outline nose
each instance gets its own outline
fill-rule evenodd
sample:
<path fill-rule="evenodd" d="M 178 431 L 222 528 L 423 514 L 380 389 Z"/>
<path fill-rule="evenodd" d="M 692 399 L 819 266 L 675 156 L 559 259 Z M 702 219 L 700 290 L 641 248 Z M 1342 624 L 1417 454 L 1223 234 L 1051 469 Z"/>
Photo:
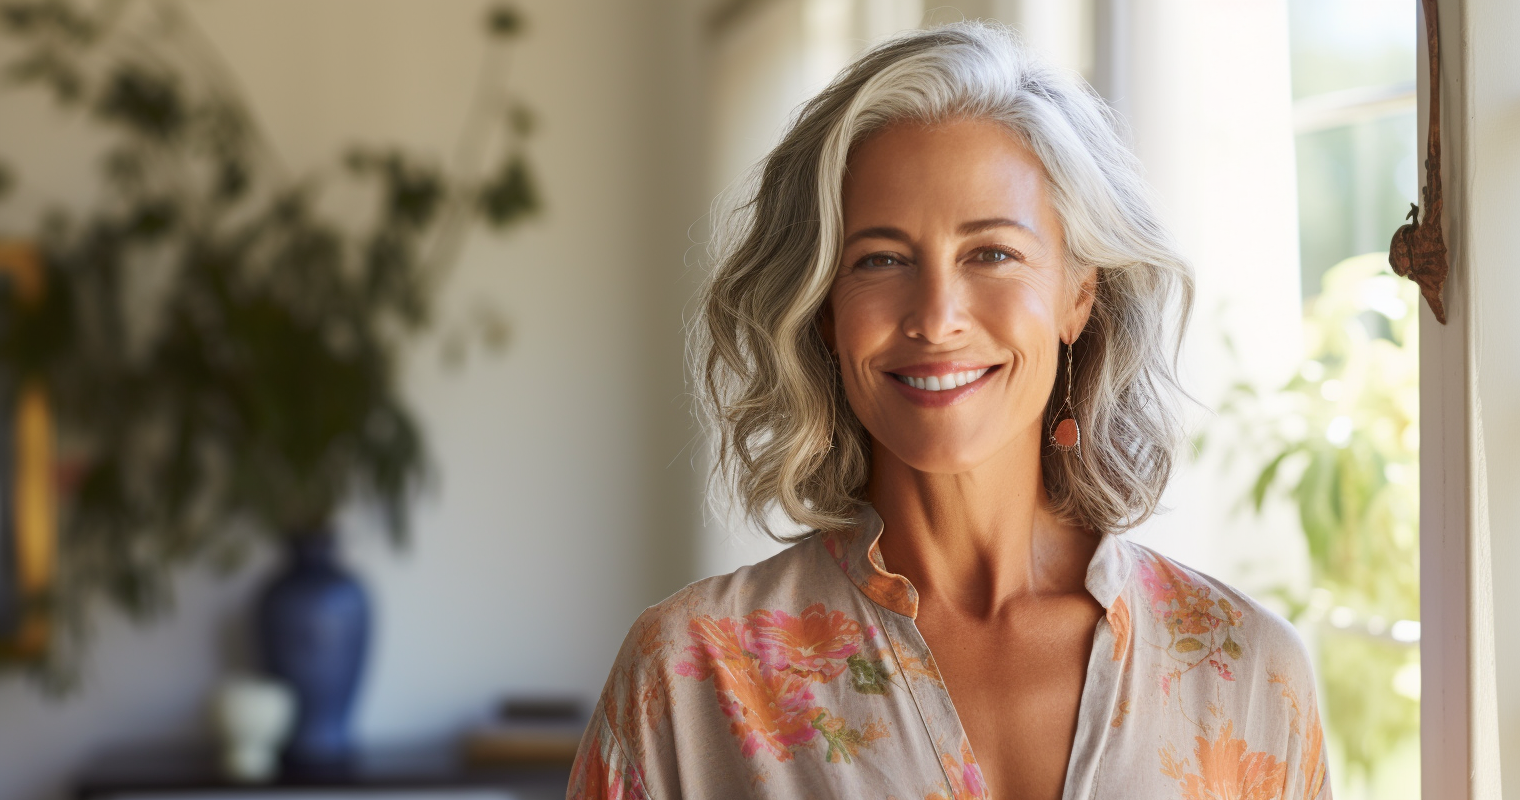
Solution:
<path fill-rule="evenodd" d="M 913 295 L 908 304 L 902 327 L 904 334 L 911 339 L 916 339 L 932 344 L 941 344 L 951 341 L 966 331 L 969 318 L 965 304 L 964 287 L 947 265 L 924 264 L 912 286 Z"/>

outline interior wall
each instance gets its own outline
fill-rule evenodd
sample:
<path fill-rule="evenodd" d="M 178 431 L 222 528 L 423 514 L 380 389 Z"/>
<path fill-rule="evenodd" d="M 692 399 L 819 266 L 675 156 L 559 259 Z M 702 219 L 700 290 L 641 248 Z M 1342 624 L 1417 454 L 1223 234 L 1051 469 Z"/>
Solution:
<path fill-rule="evenodd" d="M 1297 205 L 1286 1 L 1218 3 L 1207 0 L 1131 0 L 1115 35 L 1115 68 L 1122 72 L 1129 89 L 1122 112 L 1165 223 L 1195 271 L 1196 295 L 1181 361 L 1183 385 L 1201 405 L 1188 407 L 1192 434 L 1207 430 L 1228 386 L 1240 379 L 1264 388 L 1281 386 L 1297 367 L 1302 351 Z M 1307 589 L 1307 552 L 1290 505 L 1269 502 L 1265 517 L 1240 512 L 1240 504 L 1253 476 L 1239 464 L 1226 470 L 1218 452 L 1206 451 L 1198 459 L 1185 447 L 1161 505 L 1166 509 L 1133 532 L 1137 540 L 1262 598 L 1276 584 Z M 1237 356 L 1226 346 L 1225 337 L 1232 339 Z"/>
<path fill-rule="evenodd" d="M 1457 252 L 1453 269 L 1470 268 L 1473 309 L 1474 431 L 1484 469 L 1473 476 L 1480 484 L 1474 524 L 1483 526 L 1491 548 L 1492 609 L 1491 623 L 1496 662 L 1487 677 L 1497 676 L 1498 754 L 1505 797 L 1520 796 L 1520 684 L 1512 678 L 1520 669 L 1520 631 L 1504 610 L 1520 607 L 1520 584 L 1510 577 L 1520 573 L 1520 447 L 1520 318 L 1512 306 L 1520 291 L 1520 188 L 1520 51 L 1513 46 L 1520 34 L 1520 6 L 1509 0 L 1470 0 L 1462 5 L 1465 25 L 1453 25 L 1443 7 L 1442 48 L 1460 48 L 1466 77 L 1466 115 L 1455 130 L 1465 133 L 1465 162 L 1446 190 L 1468 184 L 1461 207 L 1468 219 L 1451 219 L 1449 225 L 1463 229 L 1467 253 Z M 1488 774 L 1487 743 L 1480 734 L 1474 754 L 1485 771 L 1482 780 L 1497 782 L 1501 774 Z M 1489 708 L 1473 709 L 1478 725 Z M 1473 578 L 1486 584 L 1491 577 L 1479 574 Z"/>
<path fill-rule="evenodd" d="M 436 466 L 435 488 L 418 510 L 411 548 L 393 551 L 360 514 L 343 521 L 349 560 L 373 591 L 378 627 L 357 724 L 363 742 L 382 748 L 441 745 L 509 692 L 555 692 L 595 698 L 627 628 L 640 610 L 693 578 L 696 486 L 682 367 L 681 315 L 696 277 L 686 263 L 703 213 L 699 2 L 675 0 L 636 4 L 610 0 L 522 0 L 528 27 L 509 81 L 539 118 L 529 152 L 543 193 L 545 212 L 503 236 L 473 235 L 442 299 L 442 319 L 458 318 L 489 301 L 508 318 L 513 337 L 503 354 L 472 357 L 461 370 L 444 368 L 435 336 L 410 353 L 404 384 L 430 434 Z M 190 0 L 192 15 L 225 55 L 278 149 L 295 170 L 321 164 L 350 143 L 397 143 L 443 155 L 450 152 L 479 69 L 485 0 Z M 219 675 L 247 663 L 242 639 L 246 610 L 272 559 L 231 583 L 198 574 L 185 576 L 176 615 L 140 631 L 105 615 L 82 690 L 58 703 L 15 678 L 0 682 L 0 800 L 29 800 L 61 793 L 70 774 L 108 751 L 166 743 L 207 742 L 204 704 Z M 72 158 L 47 138 L 16 143 L 14 127 L 0 141 L 34 149 L 42 160 Z M 52 137 L 49 126 L 29 125 L 35 136 Z"/>

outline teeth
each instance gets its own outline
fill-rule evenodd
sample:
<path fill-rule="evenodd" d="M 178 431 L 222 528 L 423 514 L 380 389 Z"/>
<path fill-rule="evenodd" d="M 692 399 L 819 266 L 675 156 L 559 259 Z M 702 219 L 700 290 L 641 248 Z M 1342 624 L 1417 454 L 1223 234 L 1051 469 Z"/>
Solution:
<path fill-rule="evenodd" d="M 895 375 L 900 381 L 916 388 L 931 391 L 942 391 L 957 388 L 973 382 L 983 376 L 990 368 L 981 369 L 923 378 Z"/>

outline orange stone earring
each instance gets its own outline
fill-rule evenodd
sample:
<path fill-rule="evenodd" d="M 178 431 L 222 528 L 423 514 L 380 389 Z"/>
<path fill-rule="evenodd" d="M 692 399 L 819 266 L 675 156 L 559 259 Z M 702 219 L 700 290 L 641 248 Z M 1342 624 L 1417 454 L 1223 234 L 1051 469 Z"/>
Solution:
<path fill-rule="evenodd" d="M 1071 402 L 1071 393 L 1073 377 L 1072 360 L 1072 346 L 1067 343 L 1067 388 L 1065 401 L 1056 414 L 1058 421 L 1051 432 L 1050 441 L 1053 446 L 1064 451 L 1076 451 L 1080 456 L 1080 431 Z M 1065 416 L 1061 418 L 1064 410 Z"/>

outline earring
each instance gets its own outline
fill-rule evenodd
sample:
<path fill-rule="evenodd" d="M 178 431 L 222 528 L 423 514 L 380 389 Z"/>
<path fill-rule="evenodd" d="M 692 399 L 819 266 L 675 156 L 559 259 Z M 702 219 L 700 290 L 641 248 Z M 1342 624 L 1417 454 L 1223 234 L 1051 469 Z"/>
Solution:
<path fill-rule="evenodd" d="M 1080 456 L 1080 431 L 1071 402 L 1071 393 L 1073 377 L 1072 360 L 1072 345 L 1066 344 L 1067 362 L 1067 388 L 1065 401 L 1058 410 L 1056 416 L 1059 420 L 1053 428 L 1050 435 L 1050 443 L 1058 449 L 1065 451 L 1075 450 Z M 1061 418 L 1064 410 L 1065 416 Z"/>

